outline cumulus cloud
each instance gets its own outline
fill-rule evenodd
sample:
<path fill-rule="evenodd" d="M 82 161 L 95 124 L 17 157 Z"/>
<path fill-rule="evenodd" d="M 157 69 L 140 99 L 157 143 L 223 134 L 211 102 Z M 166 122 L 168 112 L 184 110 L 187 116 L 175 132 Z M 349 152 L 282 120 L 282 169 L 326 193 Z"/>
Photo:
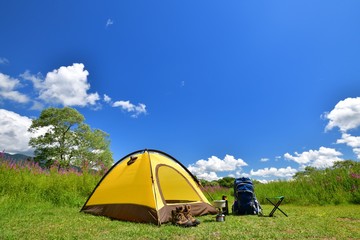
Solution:
<path fill-rule="evenodd" d="M 31 155 L 33 154 L 33 149 L 28 145 L 30 138 L 33 135 L 27 131 L 33 121 L 29 118 L 10 111 L 4 109 L 0 109 L 0 149 L 10 153 L 21 153 Z"/>
<path fill-rule="evenodd" d="M 217 176 L 216 172 L 203 172 L 205 173 L 200 173 L 196 175 L 198 179 L 203 179 L 207 181 L 211 181 L 220 179 L 221 178 Z"/>
<path fill-rule="evenodd" d="M 358 136 L 353 136 L 349 134 L 345 133 L 343 133 L 341 139 L 338 139 L 336 143 L 341 144 L 346 144 L 346 145 L 351 147 L 356 155 L 357 155 L 357 158 L 360 159 L 360 137 Z"/>
<path fill-rule="evenodd" d="M 34 88 L 38 90 L 43 88 L 43 77 L 41 73 L 35 74 L 31 74 L 30 71 L 26 70 L 23 74 L 20 74 L 20 77 L 24 78 L 23 79 L 31 81 L 34 87 Z"/>
<path fill-rule="evenodd" d="M 329 120 L 329 121 L 325 129 L 325 131 L 331 130 L 337 126 L 342 134 L 341 139 L 338 139 L 336 143 L 341 144 L 345 144 L 350 147 L 351 147 L 353 151 L 356 155 L 359 160 L 360 158 L 360 137 L 350 135 L 346 132 L 358 128 L 360 125 L 360 97 L 355 98 L 347 98 L 344 100 L 338 102 L 334 108 L 330 113 L 325 113 L 324 117 Z"/>
<path fill-rule="evenodd" d="M 98 93 L 90 93 L 86 92 L 91 88 L 87 78 L 89 74 L 82 63 L 75 63 L 71 66 L 63 66 L 50 72 L 49 71 L 44 79 L 41 74 L 33 75 L 28 71 L 20 75 L 23 78 L 32 82 L 34 87 L 39 93 L 38 99 L 39 99 L 46 104 L 54 104 L 66 106 L 79 106 L 83 107 L 87 105 L 95 105 L 100 98 Z"/>
<path fill-rule="evenodd" d="M 96 101 L 100 99 L 98 93 L 86 93 L 90 89 L 90 85 L 87 80 L 88 72 L 87 70 L 84 70 L 84 65 L 80 63 L 75 63 L 71 66 L 64 67 L 64 65 L 58 69 L 52 71 L 47 74 L 40 88 L 40 93 L 39 98 L 48 103 L 60 104 L 66 106 L 78 106 L 95 105 Z"/>
<path fill-rule="evenodd" d="M 326 127 L 325 130 L 327 131 L 333 129 L 334 127 L 338 127 L 339 128 L 341 132 L 345 132 L 349 130 L 354 129 L 360 126 L 360 97 L 356 97 L 358 98 L 348 98 L 337 103 L 333 110 L 329 113 L 325 113 L 324 117 L 329 120 L 329 122 Z"/>
<path fill-rule="evenodd" d="M 250 171 L 250 175 L 252 176 L 268 178 L 268 177 L 287 178 L 291 178 L 297 171 L 297 170 L 289 166 L 285 168 L 275 168 L 275 167 L 260 169 L 256 171 L 252 170 Z"/>
<path fill-rule="evenodd" d="M 118 107 L 125 111 L 126 111 L 132 114 L 131 116 L 135 118 L 136 118 L 141 114 L 145 114 L 147 113 L 146 109 L 146 105 L 141 103 L 140 103 L 137 105 L 132 104 L 130 101 L 117 101 L 112 104 L 113 107 Z"/>
<path fill-rule="evenodd" d="M 105 102 L 110 105 L 110 106 L 119 108 L 126 112 L 131 113 L 131 117 L 136 118 L 140 115 L 142 114 L 146 115 L 147 114 L 146 105 L 142 103 L 140 103 L 137 105 L 134 104 L 129 101 L 125 101 L 121 100 L 122 101 L 117 101 L 113 102 L 111 97 L 106 94 L 104 94 L 103 98 L 104 102 Z"/>
<path fill-rule="evenodd" d="M 40 73 L 36 74 L 31 74 L 30 71 L 25 71 L 20 77 L 31 82 L 37 95 L 37 98 L 32 100 L 32 105 L 31 109 L 36 110 L 40 110 L 49 105 L 59 105 L 73 107 L 78 106 L 82 107 L 87 106 L 91 106 L 95 109 L 99 109 L 101 106 L 99 102 L 100 98 L 99 93 L 89 93 L 90 85 L 88 81 L 89 72 L 84 69 L 84 65 L 81 63 L 75 63 L 70 66 L 64 66 L 47 73 L 45 77 Z M 136 105 L 128 101 L 117 101 L 113 102 L 111 97 L 106 94 L 103 94 L 103 101 L 113 107 L 118 107 L 127 112 L 131 113 L 131 117 L 136 118 L 142 114 L 147 114 L 146 104 L 140 103 Z M 19 84 L 19 80 L 10 78 L 9 76 L 4 75 L 0 75 L 0 81 L 1 77 L 7 79 L 0 82 L 0 96 L 5 95 L 10 98 L 11 91 L 9 91 Z M 30 99 L 25 99 L 25 95 L 21 96 L 14 96 L 11 98 L 24 102 Z"/>
<path fill-rule="evenodd" d="M 336 150 L 332 148 L 320 147 L 319 150 L 311 150 L 300 153 L 295 152 L 295 156 L 288 153 L 284 154 L 285 159 L 287 159 L 295 162 L 301 165 L 302 166 L 310 166 L 318 168 L 322 168 L 331 167 L 335 161 L 343 161 L 343 159 L 339 156 L 342 156 L 342 153 L 337 151 Z"/>
<path fill-rule="evenodd" d="M 337 143 L 342 143 L 346 144 L 351 147 L 355 148 L 359 148 L 360 146 L 360 137 L 354 136 L 349 135 L 351 134 L 343 133 L 342 136 L 342 138 L 337 140 Z"/>
<path fill-rule="evenodd" d="M 2 73 L 0 73 L 0 97 L 4 99 L 19 103 L 25 103 L 29 102 L 30 99 L 25 95 L 15 90 L 17 88 L 21 86 L 20 82 L 18 79 L 12 78 L 9 76 Z"/>
<path fill-rule="evenodd" d="M 231 173 L 227 175 L 230 177 L 236 178 L 243 177 L 250 177 L 250 174 L 243 172 L 241 168 L 240 170 L 235 172 L 236 173 Z"/>
<path fill-rule="evenodd" d="M 269 161 L 269 158 L 261 158 L 260 160 L 261 162 L 265 162 Z"/>
<path fill-rule="evenodd" d="M 190 171 L 199 178 L 204 179 L 210 181 L 219 179 L 219 177 L 217 177 L 217 173 L 220 172 L 226 172 L 237 171 L 243 167 L 248 165 L 246 162 L 241 159 L 234 159 L 236 158 L 230 155 L 226 155 L 223 160 L 215 156 L 208 158 L 208 160 L 199 160 L 194 164 L 189 165 L 188 167 L 189 171 Z"/>
<path fill-rule="evenodd" d="M 104 94 L 104 101 L 107 103 L 111 103 L 111 99 L 108 95 Z"/>

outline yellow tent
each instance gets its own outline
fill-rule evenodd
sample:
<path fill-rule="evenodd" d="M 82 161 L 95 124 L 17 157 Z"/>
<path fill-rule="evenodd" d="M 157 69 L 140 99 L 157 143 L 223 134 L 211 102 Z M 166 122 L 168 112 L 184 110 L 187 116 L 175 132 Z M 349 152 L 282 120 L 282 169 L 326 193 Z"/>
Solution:
<path fill-rule="evenodd" d="M 216 210 L 209 202 L 204 195 L 199 186 L 198 180 L 178 161 L 166 153 L 155 150 L 141 150 L 130 154 L 118 161 L 99 182 L 81 210 L 82 212 L 109 217 L 115 219 L 137 222 L 153 223 L 159 225 L 171 221 L 171 211 L 180 206 L 187 205 L 191 205 L 191 214 L 194 216 L 209 214 L 215 214 Z"/>

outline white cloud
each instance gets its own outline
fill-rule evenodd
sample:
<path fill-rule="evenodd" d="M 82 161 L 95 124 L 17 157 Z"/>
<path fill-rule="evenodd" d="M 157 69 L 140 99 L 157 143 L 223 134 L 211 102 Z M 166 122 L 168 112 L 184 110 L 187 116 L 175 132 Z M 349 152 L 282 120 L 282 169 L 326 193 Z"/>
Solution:
<path fill-rule="evenodd" d="M 355 129 L 360 126 L 360 96 L 355 98 L 347 98 L 344 100 L 338 102 L 334 108 L 330 113 L 325 113 L 324 117 L 329 120 L 325 130 L 326 131 L 333 129 L 334 127 L 338 127 L 342 134 L 341 138 L 337 140 L 336 144 L 345 144 L 352 148 L 353 152 L 356 154 L 358 159 L 360 159 L 360 137 L 351 135 L 347 133 L 347 131 Z"/>
<path fill-rule="evenodd" d="M 352 147 L 354 152 L 357 156 L 358 159 L 360 159 L 360 137 L 356 136 L 351 136 L 350 134 L 344 133 L 343 132 L 341 139 L 338 139 L 336 143 L 341 144 L 346 144 L 348 146 Z"/>
<path fill-rule="evenodd" d="M 111 101 L 111 99 L 108 95 L 104 94 L 104 100 L 106 103 L 110 103 Z"/>
<path fill-rule="evenodd" d="M 25 95 L 15 90 L 16 88 L 20 86 L 20 82 L 18 79 L 12 78 L 9 76 L 2 73 L 0 73 L 0 97 L 4 99 L 10 100 L 19 103 L 25 103 L 29 102 L 29 98 Z"/>
<path fill-rule="evenodd" d="M 358 98 L 348 98 L 337 103 L 334 109 L 329 113 L 325 113 L 324 117 L 329 120 L 329 122 L 326 127 L 325 130 L 330 130 L 334 128 L 334 127 L 338 127 L 339 128 L 341 132 L 345 132 L 349 130 L 354 129 L 360 126 L 360 97 L 356 97 Z"/>
<path fill-rule="evenodd" d="M 357 148 L 360 147 L 360 137 L 352 136 L 350 134 L 344 133 L 342 134 L 342 138 L 337 140 L 337 143 L 343 143 L 353 148 Z"/>
<path fill-rule="evenodd" d="M 261 169 L 257 170 L 258 171 L 251 170 L 250 173 L 251 176 L 265 177 L 265 178 L 269 177 L 286 178 L 291 178 L 297 171 L 297 170 L 289 166 L 285 168 L 279 168 L 279 169 L 274 167 Z"/>
<path fill-rule="evenodd" d="M 9 62 L 9 60 L 3 57 L 0 57 L 0 64 L 8 64 Z"/>
<path fill-rule="evenodd" d="M 188 167 L 189 171 L 190 171 L 199 178 L 201 178 L 207 180 L 209 180 L 203 177 L 217 177 L 216 173 L 219 172 L 227 172 L 241 170 L 241 167 L 246 166 L 248 164 L 241 159 L 236 159 L 232 156 L 231 155 L 227 155 L 222 159 L 217 158 L 219 157 L 213 156 L 211 157 L 206 160 L 199 160 L 194 164 L 189 165 Z"/>
<path fill-rule="evenodd" d="M 261 158 L 260 160 L 261 162 L 265 162 L 269 161 L 269 158 Z"/>
<path fill-rule="evenodd" d="M 33 101 L 33 104 L 31 108 L 29 109 L 33 110 L 42 111 L 45 107 L 42 103 L 37 101 Z"/>
<path fill-rule="evenodd" d="M 136 118 L 140 115 L 143 114 L 147 115 L 146 105 L 142 103 L 140 103 L 137 105 L 134 104 L 129 101 L 122 101 L 124 100 L 112 102 L 112 98 L 105 94 L 104 93 L 104 98 L 103 96 L 104 101 L 113 107 L 118 107 L 123 110 L 127 112 L 131 113 L 131 117 Z"/>
<path fill-rule="evenodd" d="M 266 184 L 272 181 L 262 179 L 260 180 L 256 180 L 259 181 L 261 183 Z"/>
<path fill-rule="evenodd" d="M 306 152 L 300 153 L 299 155 L 296 151 L 294 156 L 288 153 L 284 154 L 284 157 L 289 160 L 293 161 L 301 165 L 302 166 L 310 166 L 318 168 L 323 168 L 330 167 L 332 166 L 334 162 L 343 160 L 343 159 L 339 157 L 342 156 L 342 153 L 335 150 L 335 149 L 323 147 L 320 147 L 319 150 L 310 150 Z"/>
<path fill-rule="evenodd" d="M 26 71 L 20 75 L 23 79 L 31 81 L 35 90 L 37 91 L 38 97 L 36 100 L 32 100 L 33 104 L 31 109 L 36 110 L 41 110 L 48 105 L 53 104 L 67 106 L 79 106 L 83 107 L 88 105 L 92 105 L 93 109 L 98 109 L 102 106 L 97 101 L 101 99 L 97 92 L 93 93 L 87 93 L 91 86 L 88 82 L 88 71 L 84 69 L 84 65 L 81 63 L 75 63 L 72 65 L 67 67 L 63 66 L 59 68 L 47 73 L 45 79 L 41 73 L 36 74 L 32 74 L 28 71 Z M 131 113 L 131 117 L 137 118 L 140 114 L 147 114 L 146 105 L 142 103 L 136 105 L 128 101 L 117 101 L 113 103 L 111 97 L 106 94 L 103 94 L 103 101 L 113 107 L 118 107 L 127 112 Z"/>
<path fill-rule="evenodd" d="M 146 109 L 146 105 L 141 103 L 140 103 L 137 105 L 132 104 L 130 101 L 117 101 L 112 104 L 113 107 L 119 107 L 124 110 L 128 112 L 132 113 L 132 117 L 136 118 L 141 114 L 145 114 L 147 113 Z"/>
<path fill-rule="evenodd" d="M 353 148 L 353 152 L 356 154 L 358 159 L 360 159 L 360 148 Z"/>
<path fill-rule="evenodd" d="M 35 75 L 27 71 L 20 75 L 23 79 L 31 81 L 34 87 L 39 93 L 39 99 L 48 104 L 50 103 L 59 104 L 66 106 L 78 106 L 95 105 L 100 98 L 98 93 L 89 94 L 86 92 L 90 89 L 90 85 L 87 81 L 88 71 L 84 69 L 84 64 L 75 63 L 71 66 L 65 67 L 63 66 L 58 69 L 46 74 L 45 80 L 41 73 Z M 32 109 L 42 109 L 44 104 L 34 101 Z"/>
<path fill-rule="evenodd" d="M 72 66 L 62 67 L 51 72 L 47 73 L 45 80 L 40 84 L 36 86 L 40 88 L 40 93 L 39 98 L 48 103 L 60 104 L 64 106 L 78 106 L 95 105 L 96 101 L 100 99 L 98 93 L 93 93 L 89 94 L 86 92 L 90 89 L 90 85 L 87 80 L 88 72 L 87 70 L 84 70 L 84 65 L 80 63 L 74 63 Z"/>
<path fill-rule="evenodd" d="M 239 171 L 236 171 L 235 174 L 232 173 L 227 175 L 230 177 L 236 178 L 245 177 L 250 177 L 250 174 L 243 172 L 242 169 L 239 169 Z"/>
<path fill-rule="evenodd" d="M 197 177 L 197 178 L 206 180 L 207 181 L 211 181 L 220 179 L 215 172 L 203 172 L 205 173 L 200 173 L 196 175 Z"/>
<path fill-rule="evenodd" d="M 31 74 L 30 71 L 26 70 L 23 74 L 20 74 L 20 77 L 24 78 L 23 79 L 31 81 L 33 84 L 34 88 L 38 90 L 43 88 L 43 76 L 39 73 L 35 75 Z"/>
<path fill-rule="evenodd" d="M 106 27 L 110 27 L 109 26 L 114 24 L 113 20 L 112 19 L 108 19 L 106 23 Z"/>
<path fill-rule="evenodd" d="M 18 153 L 29 154 L 29 155 L 33 153 L 33 149 L 28 145 L 30 138 L 33 135 L 27 131 L 33 121 L 29 118 L 10 111 L 4 109 L 0 109 L 0 149 L 10 153 Z"/>

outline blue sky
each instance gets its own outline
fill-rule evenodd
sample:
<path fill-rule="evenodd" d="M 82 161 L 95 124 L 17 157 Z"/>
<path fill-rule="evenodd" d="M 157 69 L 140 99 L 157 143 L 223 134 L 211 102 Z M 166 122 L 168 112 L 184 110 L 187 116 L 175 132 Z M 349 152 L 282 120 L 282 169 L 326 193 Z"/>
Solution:
<path fill-rule="evenodd" d="M 211 180 L 226 176 L 246 176 L 263 181 L 287 179 L 307 166 L 328 167 L 335 161 L 346 159 L 360 160 L 360 2 L 355 0 L 338 1 L 126 1 L 15 1 L 0 1 L 0 149 L 14 153 L 32 153 L 27 143 L 30 136 L 25 130 L 44 108 L 69 106 L 78 109 L 92 128 L 98 128 L 110 134 L 111 148 L 115 161 L 129 153 L 144 148 L 160 149 L 175 157 L 200 178 Z"/>

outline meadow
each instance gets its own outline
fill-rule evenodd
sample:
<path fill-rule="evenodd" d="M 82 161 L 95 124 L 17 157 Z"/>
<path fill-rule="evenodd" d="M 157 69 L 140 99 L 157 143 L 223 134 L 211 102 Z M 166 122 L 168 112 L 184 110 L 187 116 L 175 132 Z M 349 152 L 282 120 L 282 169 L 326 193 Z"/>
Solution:
<path fill-rule="evenodd" d="M 318 171 L 294 181 L 281 181 L 264 184 L 259 184 L 255 186 L 256 195 L 262 206 L 265 214 L 269 213 L 273 207 L 267 203 L 265 197 L 285 195 L 284 203 L 279 207 L 290 216 L 286 217 L 278 210 L 273 217 L 243 216 L 228 215 L 225 222 L 216 222 L 213 215 L 199 217 L 201 223 L 198 227 L 188 228 L 182 228 L 167 224 L 160 226 L 110 220 L 104 217 L 94 216 L 78 212 L 102 176 L 98 174 L 83 173 L 62 170 L 55 167 L 45 170 L 30 162 L 20 165 L 13 162 L 0 161 L 0 239 L 307 239 L 360 239 L 360 169 L 358 165 L 350 168 L 341 168 Z M 222 195 L 228 195 L 230 206 L 233 200 L 233 192 L 232 188 L 216 187 L 207 187 L 204 191 L 209 198 L 220 199 Z"/>

